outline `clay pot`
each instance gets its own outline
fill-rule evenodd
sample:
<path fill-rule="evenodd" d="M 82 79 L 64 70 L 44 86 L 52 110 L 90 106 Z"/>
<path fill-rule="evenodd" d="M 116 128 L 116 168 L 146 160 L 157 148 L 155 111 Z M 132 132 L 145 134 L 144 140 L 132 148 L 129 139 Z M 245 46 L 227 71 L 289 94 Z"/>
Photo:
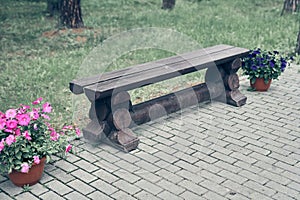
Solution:
<path fill-rule="evenodd" d="M 17 186 L 22 187 L 25 185 L 27 185 L 31 186 L 35 184 L 41 179 L 44 169 L 46 159 L 45 157 L 41 159 L 39 164 L 33 164 L 28 173 L 24 173 L 14 170 L 9 174 L 8 175 L 9 178 L 13 184 Z"/>
<path fill-rule="evenodd" d="M 272 79 L 269 80 L 267 84 L 265 83 L 263 78 L 257 78 L 255 82 L 252 85 L 252 81 L 250 79 L 250 83 L 251 87 L 257 91 L 267 91 L 269 88 L 272 81 Z"/>

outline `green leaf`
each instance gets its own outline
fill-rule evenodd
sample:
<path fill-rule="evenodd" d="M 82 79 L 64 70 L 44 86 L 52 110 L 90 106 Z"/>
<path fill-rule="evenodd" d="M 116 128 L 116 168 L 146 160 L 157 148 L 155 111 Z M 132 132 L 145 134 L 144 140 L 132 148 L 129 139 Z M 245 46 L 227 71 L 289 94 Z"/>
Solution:
<path fill-rule="evenodd" d="M 264 79 L 264 83 L 267 84 L 268 84 L 270 79 Z"/>
<path fill-rule="evenodd" d="M 22 154 L 19 150 L 18 154 L 17 152 L 16 155 L 15 155 L 18 160 L 21 160 Z"/>

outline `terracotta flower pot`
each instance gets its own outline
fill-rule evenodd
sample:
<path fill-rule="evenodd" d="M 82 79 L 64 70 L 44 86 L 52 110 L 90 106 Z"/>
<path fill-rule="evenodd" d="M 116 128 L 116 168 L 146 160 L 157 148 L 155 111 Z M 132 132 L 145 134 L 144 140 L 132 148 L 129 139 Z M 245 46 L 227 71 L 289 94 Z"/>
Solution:
<path fill-rule="evenodd" d="M 251 87 L 257 91 L 267 91 L 269 88 L 272 81 L 272 79 L 269 80 L 267 84 L 265 83 L 263 78 L 257 78 L 255 82 L 252 85 L 252 81 L 250 79 L 250 83 Z"/>
<path fill-rule="evenodd" d="M 25 185 L 30 185 L 30 186 L 35 184 L 41 179 L 44 169 L 46 159 L 45 157 L 41 159 L 39 164 L 33 164 L 28 173 L 24 173 L 14 170 L 9 174 L 8 173 L 9 178 L 13 184 L 17 186 L 22 187 Z"/>

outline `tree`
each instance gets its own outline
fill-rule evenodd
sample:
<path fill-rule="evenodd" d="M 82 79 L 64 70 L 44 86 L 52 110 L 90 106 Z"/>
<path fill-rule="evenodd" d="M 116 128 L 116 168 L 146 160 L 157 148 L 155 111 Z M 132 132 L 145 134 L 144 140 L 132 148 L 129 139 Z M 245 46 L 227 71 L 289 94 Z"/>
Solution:
<path fill-rule="evenodd" d="M 61 6 L 61 10 L 60 21 L 61 25 L 66 27 L 69 28 L 79 28 L 84 27 L 84 25 L 81 14 L 80 0 L 60 0 L 62 1 Z"/>
<path fill-rule="evenodd" d="M 300 10 L 300 0 L 285 0 L 284 3 L 284 4 L 281 14 L 282 16 L 284 13 L 285 12 L 291 13 L 295 12 L 299 12 Z M 296 49 L 296 53 L 300 54 L 300 25 L 299 27 L 299 31 L 297 39 Z"/>
<path fill-rule="evenodd" d="M 284 13 L 285 12 L 295 12 L 299 11 L 300 7 L 300 0 L 285 0 L 284 3 L 284 4 L 281 14 L 282 16 Z"/>
<path fill-rule="evenodd" d="M 163 0 L 162 3 L 162 9 L 172 9 L 175 5 L 175 0 Z"/>

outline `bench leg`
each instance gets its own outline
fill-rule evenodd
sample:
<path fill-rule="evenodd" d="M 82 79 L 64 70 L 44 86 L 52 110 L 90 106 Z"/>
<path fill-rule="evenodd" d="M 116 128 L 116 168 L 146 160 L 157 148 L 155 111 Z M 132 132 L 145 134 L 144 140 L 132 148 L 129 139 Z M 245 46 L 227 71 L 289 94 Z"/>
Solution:
<path fill-rule="evenodd" d="M 247 97 L 240 92 L 239 89 L 240 85 L 239 82 L 239 78 L 237 74 L 237 72 L 241 66 L 242 64 L 242 62 L 240 58 L 238 58 L 233 61 L 224 65 L 223 68 L 225 70 L 225 74 L 223 77 L 224 84 L 226 89 L 226 95 L 227 103 L 238 107 L 245 105 L 247 100 Z"/>
<path fill-rule="evenodd" d="M 111 97 L 107 97 L 104 99 L 99 99 L 91 103 L 91 107 L 89 112 L 89 116 L 91 120 L 87 127 L 83 129 L 83 136 L 91 143 L 95 144 L 103 142 L 128 152 L 137 148 L 139 140 L 135 134 L 127 127 L 131 127 L 132 120 L 129 111 L 132 107 L 130 99 L 130 95 L 126 92 L 120 92 L 115 94 Z"/>
<path fill-rule="evenodd" d="M 237 74 L 238 69 L 241 67 L 241 60 L 242 59 L 238 58 L 231 62 L 221 65 L 216 68 L 208 68 L 205 77 L 206 82 L 209 89 L 210 91 L 210 85 L 215 85 L 222 84 L 223 89 L 225 90 L 216 96 L 217 97 L 214 96 L 211 98 L 225 102 L 228 104 L 233 105 L 238 107 L 242 106 L 246 103 L 247 97 L 240 92 L 239 89 L 240 85 L 239 82 L 239 78 Z"/>
<path fill-rule="evenodd" d="M 91 121 L 88 124 L 82 131 L 83 132 L 83 136 L 88 142 L 93 144 L 97 144 L 101 143 L 102 140 L 111 132 L 111 128 L 106 119 L 110 112 L 109 108 L 108 107 L 103 99 L 99 100 L 98 100 L 91 102 L 91 106 L 89 112 L 89 117 Z"/>

